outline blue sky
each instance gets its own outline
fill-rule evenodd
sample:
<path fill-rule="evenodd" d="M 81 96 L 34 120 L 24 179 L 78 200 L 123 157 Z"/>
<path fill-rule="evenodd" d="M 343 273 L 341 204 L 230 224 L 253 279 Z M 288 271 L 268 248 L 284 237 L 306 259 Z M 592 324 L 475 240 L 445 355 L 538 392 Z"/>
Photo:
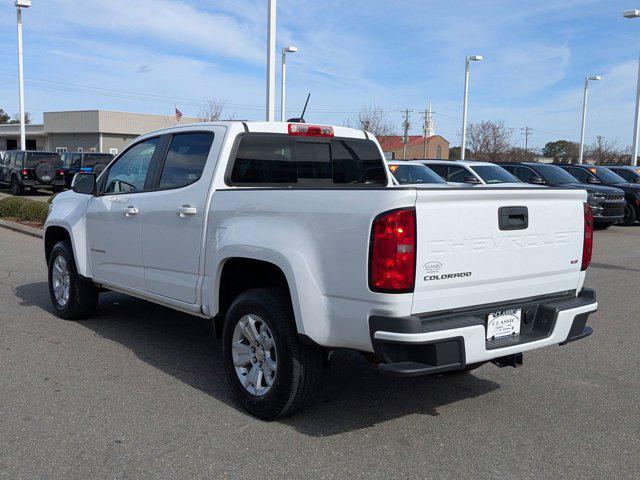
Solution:
<path fill-rule="evenodd" d="M 363 105 L 376 104 L 388 110 L 399 132 L 401 108 L 412 108 L 412 133 L 420 133 L 420 111 L 432 100 L 437 132 L 459 145 L 464 59 L 469 54 L 483 54 L 486 61 L 472 65 L 469 120 L 501 120 L 514 129 L 513 141 L 524 144 L 519 128 L 529 126 L 535 130 L 530 142 L 536 147 L 556 138 L 578 139 L 584 75 L 601 74 L 605 80 L 592 84 L 591 90 L 587 143 L 599 135 L 615 140 L 623 148 L 631 143 L 640 39 L 640 20 L 623 20 L 621 11 L 640 6 L 631 0 L 425 1 L 336 0 L 331 2 L 278 0 L 278 49 L 291 43 L 301 50 L 288 58 L 288 104 L 291 116 L 302 107 L 307 92 L 312 92 L 308 121 L 342 124 Z M 174 102 L 186 116 L 199 114 L 201 103 L 212 97 L 224 100 L 237 118 L 260 119 L 264 117 L 266 17 L 266 0 L 107 0 L 33 0 L 33 6 L 24 13 L 26 105 L 36 121 L 44 111 L 99 108 L 116 110 L 172 114 Z M 0 107 L 12 113 L 18 111 L 14 0 L 0 0 L 0 21 L 5 41 L 0 44 Z"/>

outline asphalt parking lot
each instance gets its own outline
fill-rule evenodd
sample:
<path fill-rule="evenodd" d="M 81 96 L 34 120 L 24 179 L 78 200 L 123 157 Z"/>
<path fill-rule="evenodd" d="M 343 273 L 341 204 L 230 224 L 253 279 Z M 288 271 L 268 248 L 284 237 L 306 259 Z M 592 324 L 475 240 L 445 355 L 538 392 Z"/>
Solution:
<path fill-rule="evenodd" d="M 247 415 L 235 406 L 223 376 L 219 343 L 210 340 L 207 322 L 116 293 L 103 294 L 96 318 L 78 323 L 61 320 L 52 315 L 47 294 L 45 265 L 40 240 L 0 228 L 0 478 L 14 479 L 161 478 L 440 478 L 565 479 L 640 478 L 640 328 L 640 230 L 639 226 L 596 231 L 596 249 L 586 285 L 597 289 L 600 311 L 589 320 L 596 333 L 584 341 L 525 354 L 523 368 L 499 368 L 488 364 L 467 375 L 397 379 L 381 376 L 355 354 L 338 353 L 317 402 L 293 418 L 266 424 Z"/>

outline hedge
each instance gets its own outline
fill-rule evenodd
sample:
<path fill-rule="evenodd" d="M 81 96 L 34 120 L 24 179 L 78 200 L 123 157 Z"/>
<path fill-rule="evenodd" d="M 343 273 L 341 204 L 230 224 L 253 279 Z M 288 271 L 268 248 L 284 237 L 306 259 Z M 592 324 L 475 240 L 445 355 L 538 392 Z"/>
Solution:
<path fill-rule="evenodd" d="M 24 198 L 16 197 L 7 197 L 0 199 L 0 217 L 18 217 L 21 208 L 26 204 L 30 202 L 30 200 Z"/>
<path fill-rule="evenodd" d="M 22 205 L 18 213 L 18 219 L 26 221 L 32 221 L 41 223 L 45 222 L 48 215 L 49 205 L 46 203 L 39 201 L 29 201 L 23 205 Z"/>

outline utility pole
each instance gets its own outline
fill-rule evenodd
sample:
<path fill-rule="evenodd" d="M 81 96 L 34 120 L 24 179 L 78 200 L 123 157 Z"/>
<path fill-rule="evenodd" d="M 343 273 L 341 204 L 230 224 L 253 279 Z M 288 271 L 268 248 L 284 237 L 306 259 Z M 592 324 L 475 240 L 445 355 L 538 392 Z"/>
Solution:
<path fill-rule="evenodd" d="M 410 127 L 409 116 L 411 112 L 409 109 L 405 109 L 404 115 L 403 128 L 404 132 L 403 139 L 403 160 L 406 160 L 407 148 L 409 140 L 408 136 L 408 132 Z"/>
<path fill-rule="evenodd" d="M 423 116 L 424 123 L 423 128 L 424 143 L 423 146 L 423 159 L 427 159 L 428 151 L 428 137 L 435 135 L 434 127 L 433 126 L 431 101 L 429 101 L 429 105 L 427 109 L 421 113 L 425 114 Z"/>
<path fill-rule="evenodd" d="M 525 137 L 525 151 L 528 152 L 528 141 L 530 136 L 533 135 L 533 129 L 527 126 L 524 126 L 526 127 L 520 129 L 523 133 Z"/>
<path fill-rule="evenodd" d="M 428 119 L 429 111 L 428 109 L 424 111 L 423 112 L 423 122 L 424 120 L 423 129 L 423 154 L 422 158 L 427 159 L 428 148 L 427 147 L 427 142 L 428 134 L 427 136 L 428 126 Z"/>

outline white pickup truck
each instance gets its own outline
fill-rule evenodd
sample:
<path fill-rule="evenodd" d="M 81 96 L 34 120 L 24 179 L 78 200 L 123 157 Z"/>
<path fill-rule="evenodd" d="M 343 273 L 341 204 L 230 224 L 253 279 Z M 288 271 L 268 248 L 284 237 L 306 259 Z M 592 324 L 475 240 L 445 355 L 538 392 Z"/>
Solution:
<path fill-rule="evenodd" d="M 222 339 L 223 360 L 230 387 L 241 405 L 259 418 L 273 418 L 293 413 L 313 397 L 331 350 L 351 349 L 362 353 L 384 374 L 407 376 L 469 370 L 491 360 L 499 366 L 520 365 L 523 351 L 571 342 L 591 334 L 586 317 L 597 309 L 594 291 L 582 288 L 592 249 L 592 220 L 584 190 L 544 188 L 436 188 L 393 185 L 379 145 L 370 134 L 348 128 L 289 123 L 225 122 L 173 127 L 143 135 L 111 162 L 99 177 L 84 172 L 75 177 L 72 190 L 56 196 L 46 222 L 44 240 L 51 300 L 57 315 L 70 320 L 89 316 L 96 310 L 99 292 L 110 289 L 209 319 Z"/>

